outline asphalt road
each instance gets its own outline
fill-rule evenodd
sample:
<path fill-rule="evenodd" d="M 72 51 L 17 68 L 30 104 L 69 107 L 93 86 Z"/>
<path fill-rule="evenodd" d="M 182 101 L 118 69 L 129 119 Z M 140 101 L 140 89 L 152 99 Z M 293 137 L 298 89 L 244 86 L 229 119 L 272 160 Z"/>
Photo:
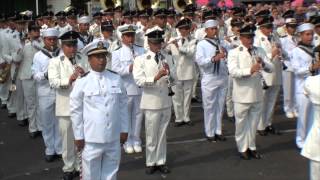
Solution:
<path fill-rule="evenodd" d="M 158 180 L 162 179 L 175 180 L 284 180 L 304 180 L 308 179 L 308 161 L 300 155 L 295 145 L 295 119 L 289 119 L 285 118 L 279 104 L 277 106 L 274 118 L 274 124 L 279 130 L 283 131 L 283 135 L 271 135 L 264 137 L 257 136 L 257 146 L 258 150 L 264 157 L 260 160 L 251 160 L 249 161 L 241 160 L 238 155 L 234 138 L 234 124 L 224 118 L 223 123 L 224 134 L 227 136 L 227 142 L 208 143 L 204 138 L 203 116 L 203 112 L 200 104 L 192 104 L 191 118 L 196 124 L 192 127 L 174 127 L 172 122 L 168 129 L 168 148 L 167 163 L 172 171 L 169 175 L 164 175 L 157 173 L 150 175 L 145 175 L 145 152 L 139 154 L 127 155 L 122 153 L 122 156 L 118 179 L 123 180 Z M 62 178 L 62 162 L 58 161 L 51 163 L 44 162 L 44 144 L 42 138 L 32 139 L 28 138 L 28 132 L 27 128 L 18 127 L 16 119 L 8 119 L 6 110 L 0 110 L 0 180 L 56 180 Z M 144 131 L 142 135 L 144 138 Z"/>

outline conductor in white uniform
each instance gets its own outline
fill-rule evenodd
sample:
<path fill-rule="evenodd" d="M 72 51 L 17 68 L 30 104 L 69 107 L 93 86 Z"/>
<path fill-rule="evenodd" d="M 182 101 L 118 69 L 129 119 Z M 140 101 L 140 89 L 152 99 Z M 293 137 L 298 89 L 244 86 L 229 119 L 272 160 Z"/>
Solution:
<path fill-rule="evenodd" d="M 105 69 L 107 61 L 106 59 L 107 45 L 104 41 L 96 41 L 89 44 L 85 47 L 85 52 L 88 57 L 90 65 L 92 70 L 80 79 L 76 80 L 74 87 L 70 95 L 70 113 L 75 139 L 75 143 L 80 153 L 83 149 L 82 156 L 82 174 L 83 180 L 115 180 L 117 175 L 118 167 L 119 169 L 121 151 L 120 144 L 125 142 L 127 138 L 128 126 L 128 119 L 127 100 L 126 91 L 124 87 L 123 82 L 120 76 L 114 72 Z"/>

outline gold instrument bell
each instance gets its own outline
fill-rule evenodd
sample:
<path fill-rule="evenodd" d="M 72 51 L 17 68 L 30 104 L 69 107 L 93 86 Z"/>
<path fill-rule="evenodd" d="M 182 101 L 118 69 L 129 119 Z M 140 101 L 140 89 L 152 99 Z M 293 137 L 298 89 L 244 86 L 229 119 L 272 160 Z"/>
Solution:
<path fill-rule="evenodd" d="M 120 0 L 100 0 L 101 6 L 102 4 L 102 9 L 114 8 L 120 6 L 122 6 L 122 1 Z"/>
<path fill-rule="evenodd" d="M 155 9 L 159 8 L 160 0 L 138 0 L 136 1 L 138 10 L 143 11 L 141 10 L 147 9 L 151 9 L 149 8 Z"/>
<path fill-rule="evenodd" d="M 182 13 L 185 9 L 187 5 L 193 4 L 192 0 L 173 0 L 173 7 L 180 13 Z"/>

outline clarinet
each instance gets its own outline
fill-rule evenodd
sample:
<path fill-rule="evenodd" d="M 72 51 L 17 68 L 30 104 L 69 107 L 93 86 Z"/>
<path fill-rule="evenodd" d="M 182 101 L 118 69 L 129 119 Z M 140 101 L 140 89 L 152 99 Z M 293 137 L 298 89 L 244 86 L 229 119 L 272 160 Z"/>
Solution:
<path fill-rule="evenodd" d="M 280 53 L 280 57 L 279 57 L 282 64 L 282 69 L 285 70 L 288 68 L 285 64 L 284 61 L 284 55 L 280 44 L 276 42 L 276 38 L 274 34 L 272 34 L 271 37 L 271 43 L 273 48 L 275 48 L 279 49 Z"/>
<path fill-rule="evenodd" d="M 168 68 L 166 68 L 167 74 L 168 74 L 166 78 L 167 79 L 168 87 L 168 96 L 173 96 L 175 94 L 173 90 L 172 91 L 172 86 L 174 86 L 174 80 L 172 76 L 170 74 L 170 69 Z M 168 65 L 167 61 L 163 55 L 159 52 L 159 56 L 161 63 L 163 67 L 167 67 Z"/>
<path fill-rule="evenodd" d="M 258 73 L 259 77 L 260 75 L 261 80 L 262 88 L 265 90 L 269 88 L 260 70 Z M 258 56 L 256 51 L 254 47 L 252 47 L 251 51 L 254 61 L 260 63 L 261 65 L 262 61 L 261 63 L 259 59 L 258 61 L 259 56 Z"/>

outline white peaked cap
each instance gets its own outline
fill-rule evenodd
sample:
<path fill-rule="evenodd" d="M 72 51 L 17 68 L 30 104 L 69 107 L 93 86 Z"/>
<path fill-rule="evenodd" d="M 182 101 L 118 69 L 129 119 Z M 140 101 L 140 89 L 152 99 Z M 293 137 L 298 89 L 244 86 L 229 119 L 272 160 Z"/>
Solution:
<path fill-rule="evenodd" d="M 50 28 L 43 30 L 42 35 L 44 37 L 58 37 L 59 35 L 59 31 L 54 28 Z"/>
<path fill-rule="evenodd" d="M 91 19 L 89 16 L 83 16 L 79 18 L 78 21 L 79 24 L 85 24 L 90 23 Z"/>
<path fill-rule="evenodd" d="M 214 20 L 207 20 L 204 24 L 204 28 L 207 28 L 218 27 L 219 23 L 218 21 Z"/>
<path fill-rule="evenodd" d="M 297 27 L 297 32 L 301 33 L 301 32 L 309 30 L 313 30 L 314 29 L 314 25 L 310 23 L 304 23 L 302 24 Z"/>

